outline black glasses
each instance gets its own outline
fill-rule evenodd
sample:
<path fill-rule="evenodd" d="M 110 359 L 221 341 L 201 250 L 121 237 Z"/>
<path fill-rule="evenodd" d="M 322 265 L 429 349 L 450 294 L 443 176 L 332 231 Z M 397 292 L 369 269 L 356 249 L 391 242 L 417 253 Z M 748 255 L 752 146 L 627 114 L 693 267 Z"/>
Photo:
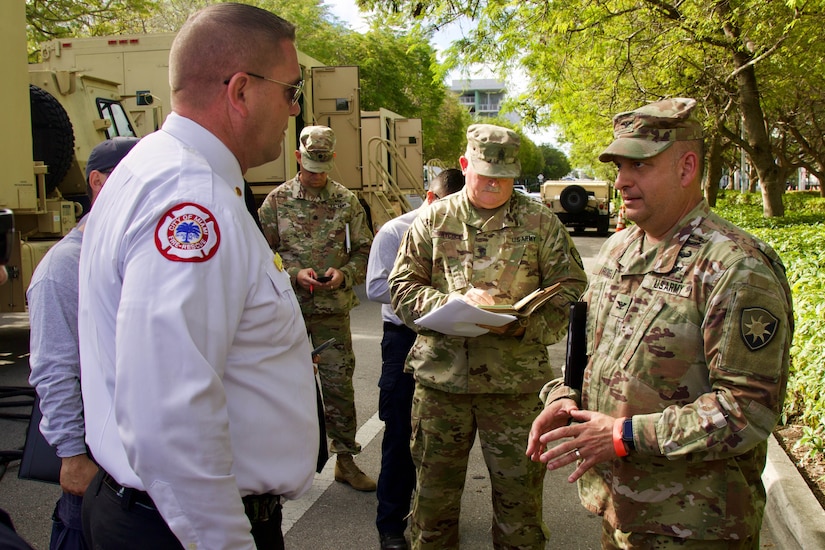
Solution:
<path fill-rule="evenodd" d="M 292 90 L 291 95 L 288 100 L 291 106 L 297 104 L 303 92 L 304 84 L 304 79 L 299 80 L 297 84 L 292 84 L 273 79 L 247 71 L 243 71 L 248 75 L 263 80 L 283 85 Z M 228 85 L 231 79 L 227 79 L 224 81 L 224 85 Z"/>

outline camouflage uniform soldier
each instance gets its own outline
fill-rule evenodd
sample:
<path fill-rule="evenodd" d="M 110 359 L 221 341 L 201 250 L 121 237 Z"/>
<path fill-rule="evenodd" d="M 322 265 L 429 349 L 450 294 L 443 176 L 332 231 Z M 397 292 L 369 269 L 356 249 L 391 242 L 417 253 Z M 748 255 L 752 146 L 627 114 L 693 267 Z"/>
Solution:
<path fill-rule="evenodd" d="M 296 158 L 301 166 L 298 176 L 273 190 L 266 198 L 259 211 L 263 230 L 273 250 L 279 253 L 293 283 L 306 325 L 315 346 L 335 337 L 335 343 L 320 355 L 318 366 L 324 398 L 327 429 L 331 442 L 330 450 L 337 455 L 334 479 L 349 484 L 357 490 L 374 491 L 377 484 L 357 467 L 352 457 L 362 449 L 355 439 L 357 424 L 352 380 L 355 365 L 350 326 L 350 310 L 359 303 L 353 287 L 364 282 L 372 235 L 367 225 L 365 211 L 354 194 L 341 184 L 329 178 L 327 173 L 333 169 L 335 138 L 332 129 L 324 126 L 308 126 L 302 130 Z"/>
<path fill-rule="evenodd" d="M 514 178 L 520 174 L 518 135 L 506 128 L 483 124 L 469 126 L 467 153 L 459 159 L 467 181 L 463 190 L 432 204 L 414 220 L 404 239 L 389 279 L 393 308 L 406 325 L 414 327 L 415 320 L 449 300 L 458 298 L 474 304 L 511 304 L 535 290 L 561 282 L 563 291 L 528 317 L 475 337 L 451 336 L 421 328 L 408 357 L 405 370 L 412 372 L 416 381 L 412 415 L 413 428 L 411 450 L 418 474 L 412 514 L 411 535 L 413 548 L 458 548 L 460 505 L 468 458 L 477 430 L 492 484 L 493 515 L 492 530 L 495 548 L 544 548 L 548 537 L 542 519 L 542 482 L 545 469 L 529 460 L 522 451 L 531 420 L 542 406 L 535 393 L 551 373 L 546 346 L 560 340 L 566 329 L 569 302 L 578 299 L 587 282 L 577 251 L 559 219 L 545 206 L 513 190 Z"/>
<path fill-rule="evenodd" d="M 701 193 L 703 148 L 701 127 L 692 114 L 696 101 L 672 98 L 614 117 L 614 142 L 598 157 L 604 162 L 614 162 L 619 170 L 615 186 L 622 194 L 633 227 L 610 238 L 602 248 L 585 295 L 588 306 L 587 341 L 590 358 L 581 393 L 557 382 L 547 385 L 547 407 L 535 421 L 526 452 L 552 469 L 579 460 L 570 481 L 578 480 L 582 505 L 604 517 L 603 548 L 757 548 L 766 495 L 760 476 L 766 461 L 767 439 L 779 418 L 786 388 L 793 323 L 791 295 L 781 260 L 770 247 L 711 212 Z M 564 438 L 572 438 L 543 453 L 546 443 Z M 565 426 L 570 419 L 580 423 Z"/>

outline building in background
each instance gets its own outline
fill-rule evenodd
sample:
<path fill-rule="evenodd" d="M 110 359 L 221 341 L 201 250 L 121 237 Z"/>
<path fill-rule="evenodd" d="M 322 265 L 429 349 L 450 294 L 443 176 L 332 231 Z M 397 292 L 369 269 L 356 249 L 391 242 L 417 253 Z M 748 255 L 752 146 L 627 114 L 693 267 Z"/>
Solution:
<path fill-rule="evenodd" d="M 500 116 L 517 124 L 520 119 L 513 113 L 500 114 L 501 107 L 507 93 L 507 89 L 504 83 L 495 79 L 463 79 L 461 80 L 452 80 L 450 90 L 458 96 L 460 103 L 468 109 L 469 113 L 475 117 L 496 117 Z"/>

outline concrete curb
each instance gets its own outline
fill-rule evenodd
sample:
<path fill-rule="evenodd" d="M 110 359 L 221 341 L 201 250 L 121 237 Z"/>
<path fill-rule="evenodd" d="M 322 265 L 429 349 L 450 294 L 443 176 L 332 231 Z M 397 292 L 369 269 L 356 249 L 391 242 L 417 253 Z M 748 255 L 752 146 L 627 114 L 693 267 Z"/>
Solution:
<path fill-rule="evenodd" d="M 767 500 L 764 520 L 778 548 L 785 550 L 820 550 L 825 548 L 825 511 L 816 498 L 789 457 L 778 443 L 772 434 L 768 441 L 768 453 L 766 466 L 762 476 L 767 493 Z"/>

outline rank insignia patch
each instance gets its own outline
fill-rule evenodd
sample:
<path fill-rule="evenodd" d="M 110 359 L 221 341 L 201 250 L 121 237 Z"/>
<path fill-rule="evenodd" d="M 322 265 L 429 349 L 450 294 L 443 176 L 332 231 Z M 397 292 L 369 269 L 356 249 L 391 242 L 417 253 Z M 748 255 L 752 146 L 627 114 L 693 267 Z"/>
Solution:
<path fill-rule="evenodd" d="M 205 208 L 194 203 L 181 203 L 167 211 L 161 218 L 156 226 L 155 241 L 159 252 L 169 260 L 185 262 L 202 262 L 211 258 L 218 249 L 220 241 L 220 232 L 217 222 L 212 214 Z"/>
<path fill-rule="evenodd" d="M 776 333 L 779 322 L 777 318 L 765 309 L 756 307 L 754 308 L 743 308 L 740 321 L 740 334 L 747 347 L 752 351 L 756 351 L 766 346 L 772 339 Z"/>

